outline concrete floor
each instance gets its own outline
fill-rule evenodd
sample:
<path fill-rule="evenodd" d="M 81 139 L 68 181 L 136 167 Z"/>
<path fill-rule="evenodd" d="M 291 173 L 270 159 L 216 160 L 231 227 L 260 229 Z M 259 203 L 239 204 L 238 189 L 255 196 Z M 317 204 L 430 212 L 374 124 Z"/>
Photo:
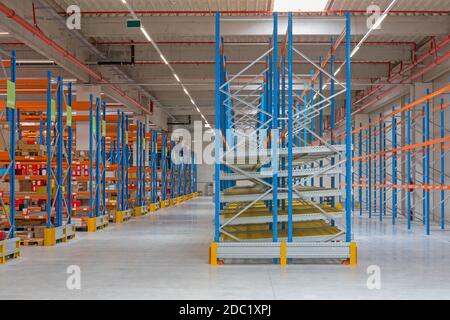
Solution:
<path fill-rule="evenodd" d="M 434 229 L 431 236 L 426 237 L 421 226 L 412 232 L 406 232 L 404 223 L 393 228 L 388 222 L 380 226 L 379 222 L 356 218 L 354 228 L 359 250 L 359 265 L 354 268 L 348 266 L 331 264 L 319 265 L 299 264 L 281 268 L 277 265 L 230 265 L 211 267 L 207 264 L 208 245 L 212 238 L 212 225 L 213 205 L 210 198 L 199 198 L 182 204 L 177 207 L 160 210 L 155 214 L 92 234 L 78 233 L 74 241 L 54 247 L 24 247 L 22 257 L 0 267 L 0 299 L 192 299 L 333 299 L 450 299 L 450 232 Z M 66 285 L 66 270 L 69 265 L 78 265 L 81 269 L 81 290 L 67 290 Z M 381 290 L 368 290 L 366 283 L 368 277 L 366 270 L 369 265 L 379 265 L 381 272 Z"/>

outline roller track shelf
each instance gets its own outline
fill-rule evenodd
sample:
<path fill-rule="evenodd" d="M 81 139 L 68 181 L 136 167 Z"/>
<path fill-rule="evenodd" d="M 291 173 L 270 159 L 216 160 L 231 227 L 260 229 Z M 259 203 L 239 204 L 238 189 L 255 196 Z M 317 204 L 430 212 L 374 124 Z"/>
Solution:
<path fill-rule="evenodd" d="M 273 15 L 273 36 L 264 54 L 232 76 L 228 74 L 224 45 L 220 33 L 220 13 L 216 12 L 216 137 L 215 148 L 215 238 L 210 248 L 210 261 L 213 265 L 233 259 L 268 259 L 286 266 L 288 259 L 315 258 L 341 260 L 356 265 L 356 245 L 351 234 L 352 204 L 352 187 L 350 181 L 352 173 L 352 141 L 325 140 L 324 113 L 329 108 L 334 115 L 336 97 L 345 96 L 348 101 L 346 108 L 347 117 L 346 132 L 351 132 L 350 97 L 350 14 L 345 15 L 346 26 L 340 36 L 330 42 L 330 54 L 318 64 L 314 62 L 317 57 L 310 58 L 293 45 L 293 23 L 292 14 L 287 15 L 288 25 L 284 38 L 279 41 L 278 14 Z M 343 43 L 345 44 L 347 77 L 345 83 L 339 82 L 334 75 L 334 51 Z M 311 67 L 310 76 L 295 74 L 294 56 Z M 323 91 L 325 81 L 330 83 L 331 88 L 329 97 Z M 334 118 L 329 129 L 333 130 Z M 240 152 L 243 147 L 247 149 L 245 153 Z M 265 67 L 256 68 L 257 64 Z"/>

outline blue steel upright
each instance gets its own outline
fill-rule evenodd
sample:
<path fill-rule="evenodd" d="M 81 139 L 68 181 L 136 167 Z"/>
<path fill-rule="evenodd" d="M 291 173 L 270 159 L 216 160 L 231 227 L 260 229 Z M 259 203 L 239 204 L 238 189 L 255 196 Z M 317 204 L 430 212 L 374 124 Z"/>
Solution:
<path fill-rule="evenodd" d="M 352 105 L 351 88 L 351 57 L 350 59 L 351 51 L 351 20 L 350 12 L 346 11 L 346 16 L 346 110 L 345 128 L 346 134 L 346 174 L 345 178 L 346 182 L 346 196 L 345 198 L 346 204 L 345 208 L 346 212 L 346 241 L 349 242 L 352 240 L 352 210 L 351 206 L 352 192 L 351 180 L 352 172 L 352 165 L 351 156 L 352 152 L 351 137 L 351 109 Z"/>
<path fill-rule="evenodd" d="M 274 12 L 273 17 L 273 54 L 273 77 L 274 81 L 273 90 L 272 110 L 273 114 L 272 125 L 272 157 L 273 179 L 273 205 L 272 211 L 273 213 L 273 241 L 278 242 L 278 174 L 279 170 L 278 159 L 278 146 L 279 140 L 278 125 L 279 103 L 279 87 L 278 64 L 278 14 Z"/>
<path fill-rule="evenodd" d="M 220 140 L 220 105 L 221 103 L 220 98 L 220 94 L 221 65 L 221 51 L 220 24 L 220 13 L 218 10 L 216 13 L 215 30 L 216 28 L 216 46 L 215 51 L 216 65 L 215 100 L 215 146 L 215 192 L 214 190 L 215 198 L 215 237 L 214 235 L 215 242 L 219 242 L 220 240 L 220 170 L 221 145 Z"/>
<path fill-rule="evenodd" d="M 10 197 L 9 201 L 10 205 L 10 226 L 11 226 L 9 234 L 10 238 L 15 238 L 15 176 L 16 160 L 15 156 L 16 142 L 16 121 L 15 121 L 17 109 L 16 107 L 16 103 L 14 100 L 14 108 L 6 108 L 8 120 L 9 120 L 10 134 L 10 151 L 9 149 L 10 165 L 9 173 L 10 181 Z M 16 51 L 11 51 L 11 80 L 15 85 L 17 80 L 16 75 Z M 16 93 L 14 90 L 14 96 Z"/>

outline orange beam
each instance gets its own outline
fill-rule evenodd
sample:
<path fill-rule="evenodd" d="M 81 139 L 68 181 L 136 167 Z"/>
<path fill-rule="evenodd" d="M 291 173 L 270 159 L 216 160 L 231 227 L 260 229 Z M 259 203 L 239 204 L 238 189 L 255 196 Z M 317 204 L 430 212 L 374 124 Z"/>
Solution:
<path fill-rule="evenodd" d="M 9 60 L 4 60 L 3 59 L 2 64 L 4 68 L 10 68 L 11 64 L 11 61 Z"/>
<path fill-rule="evenodd" d="M 45 101 L 16 101 L 16 106 L 20 111 L 25 112 L 46 112 L 47 110 L 47 102 Z M 91 104 L 87 101 L 75 101 L 72 106 L 72 110 L 75 111 L 89 111 L 90 105 Z M 0 101 L 0 108 L 4 108 L 6 105 L 6 101 Z M 66 108 L 67 106 L 65 102 L 63 108 Z"/>

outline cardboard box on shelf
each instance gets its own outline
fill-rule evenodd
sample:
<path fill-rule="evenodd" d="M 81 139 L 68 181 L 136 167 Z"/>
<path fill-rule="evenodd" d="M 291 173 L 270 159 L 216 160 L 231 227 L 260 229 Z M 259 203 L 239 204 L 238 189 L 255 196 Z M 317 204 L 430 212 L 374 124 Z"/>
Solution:
<path fill-rule="evenodd" d="M 5 192 L 8 193 L 10 192 L 10 183 L 8 182 L 0 182 L 0 192 L 5 193 Z M 19 185 L 17 180 L 16 179 L 15 188 L 15 192 L 19 192 Z"/>
<path fill-rule="evenodd" d="M 0 130 L 2 130 L 2 135 L 0 135 L 0 151 L 5 151 L 9 149 L 10 143 L 10 138 L 9 140 L 10 134 L 9 125 L 5 124 L 6 125 L 0 126 Z"/>
<path fill-rule="evenodd" d="M 37 188 L 36 186 L 36 191 L 34 191 L 38 194 L 45 194 L 47 193 L 47 189 L 46 186 L 38 186 Z"/>
<path fill-rule="evenodd" d="M 19 181 L 19 191 L 22 192 L 33 192 L 33 182 L 29 180 L 22 180 L 24 181 Z"/>

